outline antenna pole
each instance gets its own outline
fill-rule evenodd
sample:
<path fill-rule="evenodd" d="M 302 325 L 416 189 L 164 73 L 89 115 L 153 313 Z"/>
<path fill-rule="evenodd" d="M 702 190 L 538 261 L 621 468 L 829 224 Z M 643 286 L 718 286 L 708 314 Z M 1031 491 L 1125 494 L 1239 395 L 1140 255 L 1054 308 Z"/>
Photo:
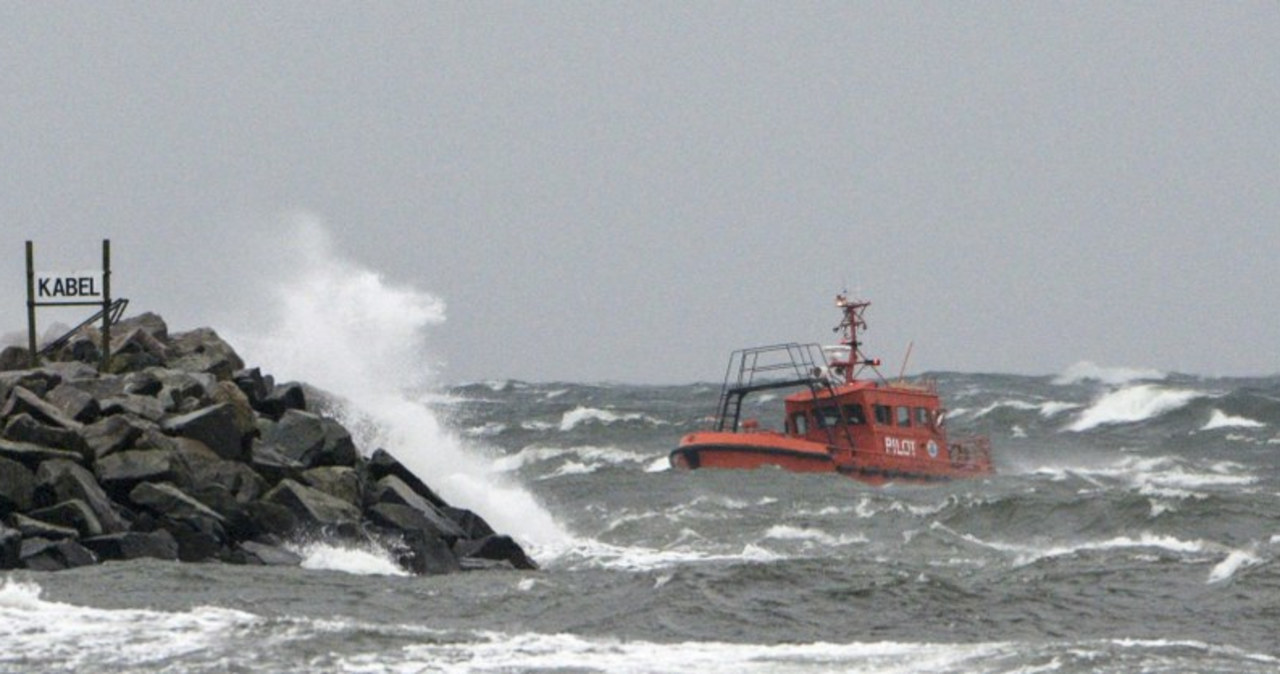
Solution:
<path fill-rule="evenodd" d="M 902 382 L 904 377 L 905 371 L 911 355 L 914 343 L 912 340 L 909 344 L 904 360 L 899 373 L 898 381 Z"/>

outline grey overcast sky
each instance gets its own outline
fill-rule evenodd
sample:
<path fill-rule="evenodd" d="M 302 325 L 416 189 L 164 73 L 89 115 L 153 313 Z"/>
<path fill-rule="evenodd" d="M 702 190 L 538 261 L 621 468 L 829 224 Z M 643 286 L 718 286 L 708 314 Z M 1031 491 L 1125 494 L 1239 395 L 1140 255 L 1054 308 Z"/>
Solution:
<path fill-rule="evenodd" d="M 448 320 L 429 329 L 428 342 L 448 381 L 487 379 L 659 382 L 719 381 L 729 350 L 760 343 L 827 340 L 837 318 L 830 301 L 842 287 L 871 300 L 868 351 L 896 367 L 914 342 L 909 369 L 1053 374 L 1078 361 L 1214 375 L 1280 373 L 1280 307 L 1274 277 L 1280 257 L 1280 2 L 536 2 L 4 3 L 0 5 L 0 271 L 10 290 L 0 306 L 0 333 L 24 330 L 23 240 L 36 241 L 38 268 L 95 267 L 102 237 L 113 240 L 114 285 L 135 311 L 156 310 L 176 329 L 234 322 L 262 307 L 272 268 L 299 254 L 288 243 L 264 250 L 262 233 L 287 234 L 297 213 L 323 221 L 341 258 L 444 300 Z"/>

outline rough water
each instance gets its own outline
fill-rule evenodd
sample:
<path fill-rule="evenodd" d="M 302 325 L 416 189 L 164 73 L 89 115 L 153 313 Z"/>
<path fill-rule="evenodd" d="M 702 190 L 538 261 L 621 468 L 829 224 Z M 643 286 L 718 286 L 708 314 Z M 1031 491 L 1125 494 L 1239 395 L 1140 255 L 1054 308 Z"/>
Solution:
<path fill-rule="evenodd" d="M 0 671 L 223 671 L 868 672 L 1280 671 L 1280 564 L 1280 378 L 1222 380 L 1079 368 L 1058 377 L 937 374 L 953 432 L 989 432 L 996 447 L 997 477 L 941 485 L 872 487 L 838 475 L 795 475 L 776 470 L 672 472 L 665 457 L 682 433 L 702 427 L 717 398 L 714 384 L 660 387 L 499 382 L 457 386 L 424 398 L 420 411 L 438 420 L 451 441 L 491 467 L 488 479 L 534 504 L 560 528 L 529 542 L 545 568 L 538 572 L 490 572 L 434 577 L 406 576 L 376 550 L 345 550 L 318 541 L 305 549 L 306 569 L 121 562 L 51 574 L 6 571 L 0 584 Z M 762 421 L 776 417 L 780 401 L 772 398 L 753 411 Z"/>
<path fill-rule="evenodd" d="M 0 572 L 0 671 L 269 672 L 1232 672 L 1280 672 L 1280 378 L 1211 379 L 1081 365 L 1054 377 L 938 373 L 951 432 L 991 435 L 999 475 L 977 481 L 872 487 L 841 476 L 761 471 L 672 471 L 665 459 L 682 434 L 705 426 L 717 400 L 719 383 L 663 387 L 502 382 L 436 387 L 422 365 L 429 329 L 443 319 L 443 302 L 335 257 L 320 234 L 311 237 L 270 307 L 252 307 L 263 322 L 223 333 L 245 358 L 280 379 L 301 379 L 345 396 L 344 419 L 365 452 L 384 446 L 455 504 L 477 510 L 499 530 L 515 534 L 544 566 L 537 572 L 494 571 L 427 577 L 406 575 L 379 549 L 345 549 L 329 541 L 297 541 L 303 568 L 275 568 L 149 561 L 107 564 L 54 573 Z M 780 417 L 781 399 L 761 396 L 749 413 L 767 427 Z"/>

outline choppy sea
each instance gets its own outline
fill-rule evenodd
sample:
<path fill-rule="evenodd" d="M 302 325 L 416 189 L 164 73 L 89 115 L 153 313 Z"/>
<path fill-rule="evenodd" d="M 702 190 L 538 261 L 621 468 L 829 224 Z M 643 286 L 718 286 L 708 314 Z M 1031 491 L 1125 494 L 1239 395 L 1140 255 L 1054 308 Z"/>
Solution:
<path fill-rule="evenodd" d="M 143 561 L 51 573 L 3 572 L 0 581 L 0 671 L 277 672 L 1276 672 L 1280 664 L 1280 378 L 1216 379 L 1081 366 L 1053 377 L 936 373 L 952 433 L 989 433 L 999 473 L 987 479 L 932 485 L 869 486 L 839 475 L 799 475 L 778 471 L 672 471 L 665 458 L 682 434 L 706 425 L 719 385 L 648 386 L 483 382 L 444 388 L 379 408 L 393 412 L 366 421 L 367 442 L 390 446 L 457 504 L 474 508 L 525 543 L 544 567 L 538 572 L 481 572 L 433 577 L 406 576 L 381 549 L 347 549 L 326 541 L 298 541 L 305 568 L 270 568 Z M 751 413 L 765 422 L 779 416 L 781 400 L 762 398 Z"/>

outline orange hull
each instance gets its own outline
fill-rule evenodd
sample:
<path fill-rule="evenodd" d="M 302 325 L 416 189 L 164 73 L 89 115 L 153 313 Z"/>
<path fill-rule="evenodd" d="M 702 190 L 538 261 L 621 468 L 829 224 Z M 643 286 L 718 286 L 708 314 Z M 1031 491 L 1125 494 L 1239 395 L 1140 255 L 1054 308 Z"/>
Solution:
<path fill-rule="evenodd" d="M 728 432 L 706 431 L 686 435 L 668 457 L 672 466 L 681 469 L 727 469 L 750 470 L 765 467 L 774 467 L 794 472 L 826 472 L 839 473 L 871 484 L 881 484 L 892 481 L 929 482 L 979 477 L 995 473 L 988 459 L 958 461 L 955 452 L 938 452 L 938 456 L 899 456 L 871 451 L 854 451 L 773 432 Z"/>

